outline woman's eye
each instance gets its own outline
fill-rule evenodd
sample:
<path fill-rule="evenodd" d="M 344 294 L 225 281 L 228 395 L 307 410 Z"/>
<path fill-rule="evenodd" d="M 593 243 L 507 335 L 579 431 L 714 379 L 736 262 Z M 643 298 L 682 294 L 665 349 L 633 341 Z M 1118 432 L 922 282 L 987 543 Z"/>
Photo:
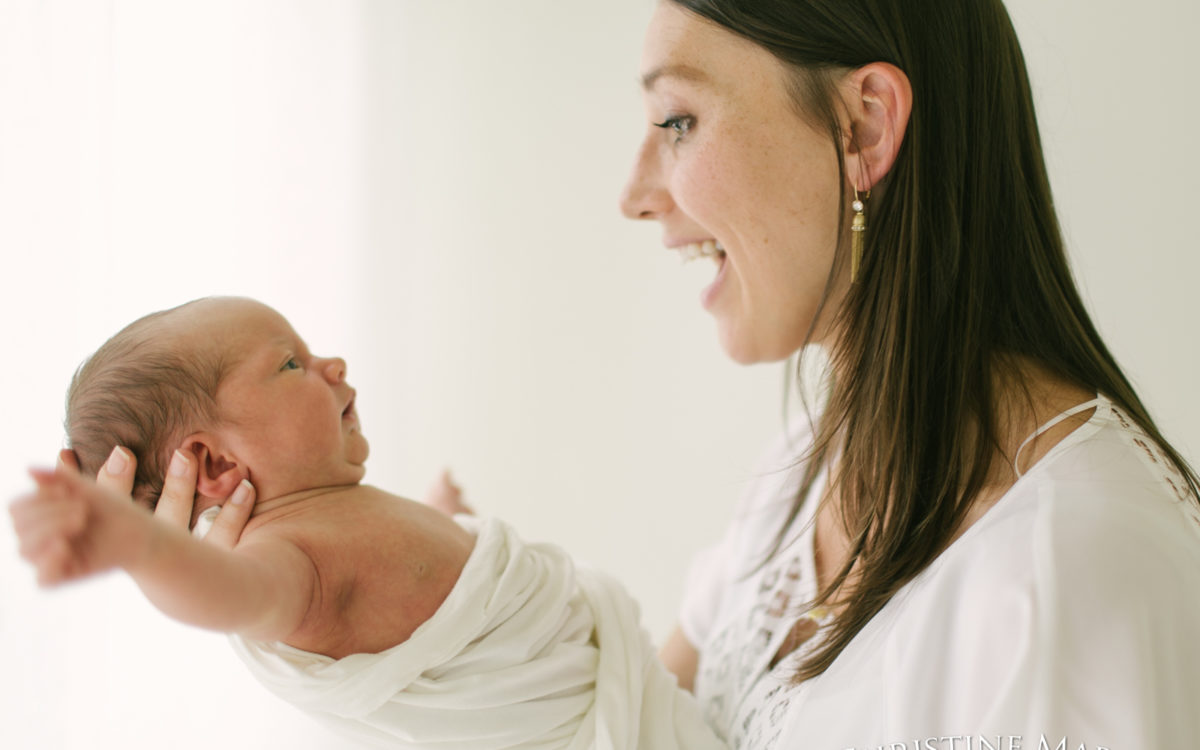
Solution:
<path fill-rule="evenodd" d="M 695 122 L 694 117 L 687 115 L 681 115 L 679 116 L 673 116 L 660 123 L 653 123 L 656 128 L 674 131 L 676 143 L 689 133 Z"/>

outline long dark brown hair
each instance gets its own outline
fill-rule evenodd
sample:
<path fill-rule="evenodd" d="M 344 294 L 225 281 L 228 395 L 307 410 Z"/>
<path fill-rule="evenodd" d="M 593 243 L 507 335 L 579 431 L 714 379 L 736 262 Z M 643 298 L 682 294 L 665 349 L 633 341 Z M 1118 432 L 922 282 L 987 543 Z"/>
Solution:
<path fill-rule="evenodd" d="M 838 452 L 836 483 L 843 522 L 851 544 L 849 559 L 811 604 L 843 604 L 821 643 L 799 668 L 797 681 L 821 674 L 875 614 L 949 545 L 988 478 L 1001 443 L 1000 373 L 1024 388 L 1022 363 L 1032 363 L 1056 378 L 1108 397 L 1158 443 L 1197 495 L 1198 476 L 1165 440 L 1097 332 L 1074 285 L 1053 204 L 1024 59 L 1008 14 L 998 0 L 669 0 L 761 46 L 792 68 L 796 105 L 828 131 L 837 149 L 845 186 L 843 139 L 835 88 L 838 74 L 875 62 L 893 63 L 910 78 L 914 103 L 905 138 L 890 173 L 873 192 L 862 271 L 835 316 L 837 343 L 830 353 L 838 376 L 806 460 L 805 479 L 775 549 L 830 456 Z M 835 270 L 846 260 L 845 230 Z"/>

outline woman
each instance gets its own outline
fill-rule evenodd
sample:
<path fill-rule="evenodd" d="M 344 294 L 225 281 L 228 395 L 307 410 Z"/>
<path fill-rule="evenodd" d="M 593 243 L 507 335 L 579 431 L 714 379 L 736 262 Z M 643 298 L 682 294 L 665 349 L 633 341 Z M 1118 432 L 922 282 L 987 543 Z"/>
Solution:
<path fill-rule="evenodd" d="M 714 258 L 718 275 L 702 295 L 727 353 L 738 362 L 776 361 L 818 342 L 832 358 L 829 401 L 773 466 L 796 465 L 793 476 L 767 476 L 750 494 L 725 539 L 696 564 L 679 628 L 662 657 L 699 698 L 716 730 L 737 748 L 1109 747 L 1192 747 L 1200 733 L 1194 698 L 1200 693 L 1200 605 L 1200 523 L 1196 475 L 1162 437 L 1091 323 L 1071 280 L 1053 207 L 1020 47 L 1001 1 L 667 0 L 659 4 L 647 36 L 642 67 L 649 128 L 621 204 L 627 217 L 660 221 L 666 245 Z"/>
<path fill-rule="evenodd" d="M 662 222 L 666 245 L 714 259 L 718 274 L 703 296 L 728 355 L 740 362 L 779 361 L 816 342 L 831 354 L 831 395 L 767 463 L 796 470 L 769 474 L 748 494 L 726 538 L 696 563 L 680 627 L 662 652 L 667 663 L 697 695 L 714 727 L 736 748 L 1190 748 L 1200 734 L 1200 653 L 1192 635 L 1200 630 L 1200 535 L 1196 476 L 1161 436 L 1088 320 L 1069 274 L 1053 209 L 1020 50 L 999 0 L 868 0 L 855 4 L 800 0 L 663 0 L 649 29 L 642 68 L 650 126 L 622 204 L 627 216 Z M 194 478 L 186 472 L 169 480 L 159 511 L 185 520 Z M 243 521 L 229 505 L 223 542 L 232 544 Z M 107 480 L 120 485 L 128 467 Z"/>

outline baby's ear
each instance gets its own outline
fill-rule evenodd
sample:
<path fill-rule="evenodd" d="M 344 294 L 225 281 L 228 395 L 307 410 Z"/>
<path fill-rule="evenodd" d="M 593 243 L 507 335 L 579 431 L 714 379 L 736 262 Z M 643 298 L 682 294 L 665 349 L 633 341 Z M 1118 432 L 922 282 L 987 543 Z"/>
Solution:
<path fill-rule="evenodd" d="M 220 440 L 216 435 L 206 432 L 198 432 L 185 438 L 180 448 L 194 455 L 198 461 L 197 484 L 197 494 L 206 497 L 224 499 L 229 497 L 243 479 L 247 478 L 248 472 L 228 450 L 224 448 Z"/>

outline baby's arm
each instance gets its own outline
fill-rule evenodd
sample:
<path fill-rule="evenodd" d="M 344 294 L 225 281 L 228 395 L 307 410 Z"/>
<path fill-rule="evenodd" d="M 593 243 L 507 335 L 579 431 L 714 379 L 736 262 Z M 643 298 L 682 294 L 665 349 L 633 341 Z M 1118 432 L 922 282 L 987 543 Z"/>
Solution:
<path fill-rule="evenodd" d="M 187 532 L 156 519 L 128 500 L 67 469 L 56 473 L 36 471 L 37 492 L 12 504 L 10 509 L 20 542 L 21 554 L 37 567 L 40 584 L 51 585 L 118 568 L 128 571 L 154 605 L 173 618 L 200 627 L 238 633 L 259 640 L 281 640 L 298 630 L 313 602 L 317 579 L 312 560 L 296 546 L 279 538 L 248 539 L 232 551 L 194 540 Z"/>

